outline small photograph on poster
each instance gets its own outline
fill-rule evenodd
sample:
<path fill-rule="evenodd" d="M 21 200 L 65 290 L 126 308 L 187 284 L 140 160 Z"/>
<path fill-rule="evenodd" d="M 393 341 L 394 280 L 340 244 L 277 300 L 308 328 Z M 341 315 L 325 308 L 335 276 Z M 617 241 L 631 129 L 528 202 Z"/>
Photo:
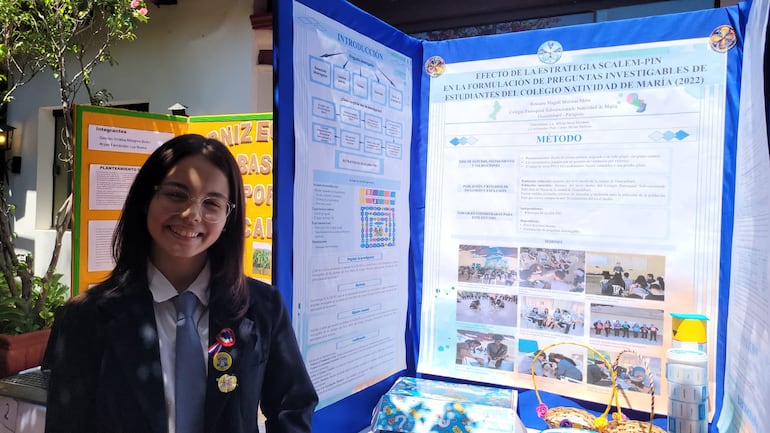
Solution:
<path fill-rule="evenodd" d="M 252 252 L 252 272 L 255 274 L 268 275 L 272 275 L 272 248 L 270 243 L 254 242 L 252 244 L 253 249 Z"/>
<path fill-rule="evenodd" d="M 627 344 L 641 344 L 659 346 L 663 345 L 662 330 L 664 322 L 664 311 L 660 309 L 650 309 L 592 303 L 590 307 L 591 332 L 590 337 L 596 339 L 607 341 L 621 342 Z"/>
<path fill-rule="evenodd" d="M 587 254 L 586 283 L 586 293 L 588 294 L 635 299 L 656 300 L 660 301 L 664 300 L 665 286 L 665 256 L 598 252 L 589 252 Z"/>
<path fill-rule="evenodd" d="M 605 358 L 603 359 L 593 352 L 589 352 L 587 356 L 588 358 L 586 365 L 586 382 L 590 385 L 605 387 L 609 388 L 613 386 L 612 382 L 611 373 L 612 364 L 614 360 L 607 351 L 598 351 Z"/>
<path fill-rule="evenodd" d="M 514 336 L 501 333 L 486 332 L 458 329 L 457 334 L 457 351 L 456 364 L 474 367 L 493 369 L 512 372 L 514 369 L 514 348 L 515 341 Z"/>
<path fill-rule="evenodd" d="M 585 302 L 579 301 L 531 296 L 522 296 L 521 328 L 526 329 L 538 330 L 562 335 L 567 334 L 574 336 L 584 336 L 586 331 L 585 326 Z"/>
<path fill-rule="evenodd" d="M 511 247 L 471 245 L 459 245 L 458 282 L 477 283 L 477 284 L 515 286 L 517 275 L 517 248 Z"/>
<path fill-rule="evenodd" d="M 579 383 L 584 382 L 584 372 L 586 357 L 586 349 L 577 345 L 563 344 L 548 347 L 558 342 L 558 340 L 550 339 L 533 339 L 519 338 L 518 345 L 517 372 L 524 374 L 555 379 L 566 382 Z"/>
<path fill-rule="evenodd" d="M 519 287 L 545 289 L 564 292 L 585 292 L 585 252 L 561 249 L 536 248 L 522 247 L 519 256 Z"/>
<path fill-rule="evenodd" d="M 625 392 L 636 392 L 649 394 L 652 386 L 654 387 L 654 394 L 658 395 L 660 391 L 661 368 L 662 362 L 660 357 L 647 357 L 632 350 L 606 350 L 601 348 L 596 351 L 609 362 L 615 371 L 618 388 L 621 392 L 621 400 Z M 610 372 L 605 362 L 595 353 L 589 351 L 586 375 L 588 384 L 606 387 L 611 387 L 611 381 Z"/>
<path fill-rule="evenodd" d="M 518 296 L 509 294 L 486 292 L 470 290 L 457 290 L 457 299 L 456 320 L 462 322 L 466 322 L 513 327 L 517 326 L 517 316 Z"/>

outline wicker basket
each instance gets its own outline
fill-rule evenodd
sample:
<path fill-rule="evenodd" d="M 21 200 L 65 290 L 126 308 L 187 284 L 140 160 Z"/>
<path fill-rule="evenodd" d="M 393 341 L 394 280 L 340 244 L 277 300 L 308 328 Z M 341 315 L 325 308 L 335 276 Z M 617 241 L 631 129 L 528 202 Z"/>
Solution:
<path fill-rule="evenodd" d="M 632 420 L 622 420 L 616 421 L 614 420 L 610 422 L 605 430 L 605 433 L 666 433 L 666 431 L 657 426 L 647 422 Z"/>
<path fill-rule="evenodd" d="M 575 342 L 558 342 L 547 346 L 537 352 L 533 360 L 531 371 L 535 394 L 539 404 L 537 408 L 537 413 L 539 417 L 543 419 L 550 428 L 567 427 L 583 429 L 598 432 L 603 432 L 608 425 L 607 417 L 612 407 L 612 402 L 617 400 L 616 376 L 611 364 L 603 355 L 587 345 Z M 608 368 L 611 373 L 612 387 L 612 393 L 610 401 L 602 415 L 599 418 L 584 410 L 571 407 L 561 407 L 549 408 L 543 403 L 538 391 L 535 370 L 536 363 L 542 353 L 558 345 L 574 345 L 582 347 L 590 351 L 602 361 Z M 621 419 L 619 408 L 617 414 L 617 419 Z"/>
<path fill-rule="evenodd" d="M 622 355 L 629 353 L 633 354 L 643 362 L 645 370 L 649 379 L 651 400 L 650 409 L 650 418 L 648 422 L 627 419 L 624 417 L 615 417 L 608 424 L 603 433 L 666 433 L 666 431 L 658 427 L 653 424 L 655 412 L 653 376 L 648 364 L 647 359 L 641 356 L 638 352 L 626 349 L 620 352 L 617 356 L 613 365 L 613 371 L 618 366 Z M 617 385 L 615 382 L 616 388 L 615 393 L 616 397 L 620 391 L 617 389 Z"/>

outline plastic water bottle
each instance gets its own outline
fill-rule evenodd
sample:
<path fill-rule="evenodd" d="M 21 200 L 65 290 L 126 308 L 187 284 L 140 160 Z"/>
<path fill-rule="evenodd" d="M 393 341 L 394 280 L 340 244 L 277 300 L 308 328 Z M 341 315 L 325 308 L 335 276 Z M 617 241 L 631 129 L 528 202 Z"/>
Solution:
<path fill-rule="evenodd" d="M 709 397 L 708 392 L 709 384 L 708 356 L 706 350 L 706 317 L 695 315 L 680 315 L 672 313 L 674 337 L 672 341 L 672 348 L 667 351 L 666 378 L 668 382 L 669 395 L 668 412 L 668 432 L 673 433 L 708 433 Z"/>

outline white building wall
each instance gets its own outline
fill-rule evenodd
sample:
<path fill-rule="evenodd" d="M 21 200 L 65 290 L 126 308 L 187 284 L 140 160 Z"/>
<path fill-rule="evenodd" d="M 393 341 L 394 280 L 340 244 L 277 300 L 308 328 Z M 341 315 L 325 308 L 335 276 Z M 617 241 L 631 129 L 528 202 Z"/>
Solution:
<path fill-rule="evenodd" d="M 189 115 L 221 114 L 272 111 L 272 70 L 270 66 L 256 66 L 258 49 L 272 49 L 272 30 L 252 30 L 249 16 L 252 12 L 252 0 L 178 0 L 178 4 L 159 7 L 149 5 L 149 22 L 139 26 L 136 41 L 120 42 L 112 51 L 118 65 L 100 67 L 93 75 L 93 90 L 105 88 L 113 95 L 113 103 L 148 102 L 152 113 L 168 113 L 167 108 L 177 102 L 187 105 Z M 35 253 L 35 272 L 44 273 L 50 259 L 55 234 L 51 227 L 52 166 L 53 162 L 53 110 L 59 108 L 58 89 L 51 73 L 45 73 L 20 89 L 9 107 L 8 123 L 17 128 L 12 155 L 22 157 L 22 173 L 11 175 L 12 202 L 16 205 L 18 248 Z M 69 285 L 71 260 L 71 236 L 67 233 L 58 267 Z M 85 94 L 81 94 L 77 102 L 86 102 Z"/>

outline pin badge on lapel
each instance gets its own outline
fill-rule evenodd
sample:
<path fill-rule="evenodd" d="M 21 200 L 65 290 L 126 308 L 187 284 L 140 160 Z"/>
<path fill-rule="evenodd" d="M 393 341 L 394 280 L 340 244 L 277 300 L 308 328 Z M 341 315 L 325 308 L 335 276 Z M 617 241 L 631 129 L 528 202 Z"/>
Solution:
<path fill-rule="evenodd" d="M 224 374 L 217 379 L 218 389 L 223 393 L 227 393 L 231 392 L 235 390 L 237 386 L 237 377 L 232 375 Z"/>
<path fill-rule="evenodd" d="M 222 346 L 227 347 L 232 347 L 235 343 L 234 331 L 230 328 L 224 328 L 218 333 L 216 338 L 218 342 L 222 344 Z"/>
<path fill-rule="evenodd" d="M 210 356 L 214 356 L 224 347 L 230 347 L 235 344 L 235 340 L 234 331 L 230 328 L 224 328 L 217 334 L 216 338 L 216 342 L 208 348 L 208 352 Z"/>
<path fill-rule="evenodd" d="M 214 368 L 218 371 L 226 371 L 231 367 L 233 362 L 232 358 L 229 353 L 221 351 L 213 355 L 213 364 Z"/>

